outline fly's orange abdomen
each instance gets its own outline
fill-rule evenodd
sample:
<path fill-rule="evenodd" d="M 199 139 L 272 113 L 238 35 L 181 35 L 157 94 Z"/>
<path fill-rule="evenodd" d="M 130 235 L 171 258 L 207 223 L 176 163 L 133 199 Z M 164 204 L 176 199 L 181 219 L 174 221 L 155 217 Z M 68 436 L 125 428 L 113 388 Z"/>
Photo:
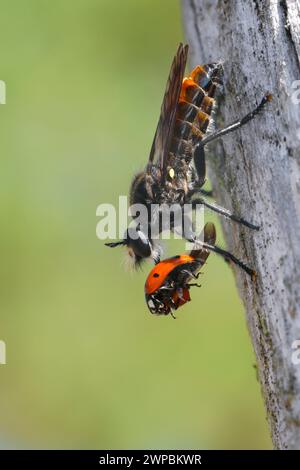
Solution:
<path fill-rule="evenodd" d="M 189 77 L 184 78 L 181 89 L 176 115 L 176 120 L 172 145 L 172 151 L 179 155 L 183 153 L 190 154 L 192 145 L 198 140 L 202 139 L 209 125 L 213 108 L 215 102 L 214 98 L 218 84 L 221 83 L 222 70 L 220 64 L 216 64 L 199 65 L 190 73 Z"/>

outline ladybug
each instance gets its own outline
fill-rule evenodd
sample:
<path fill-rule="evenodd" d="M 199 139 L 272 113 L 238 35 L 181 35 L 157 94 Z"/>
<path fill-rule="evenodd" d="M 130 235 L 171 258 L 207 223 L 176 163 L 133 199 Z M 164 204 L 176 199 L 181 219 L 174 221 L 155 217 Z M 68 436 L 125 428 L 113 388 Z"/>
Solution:
<path fill-rule="evenodd" d="M 204 226 L 203 242 L 197 241 L 194 247 L 189 254 L 178 255 L 164 260 L 155 265 L 148 275 L 145 285 L 145 297 L 148 308 L 152 314 L 165 315 L 171 314 L 174 319 L 173 311 L 177 309 L 191 300 L 189 291 L 192 286 L 202 287 L 192 280 L 197 280 L 200 274 L 200 270 L 205 263 L 211 251 L 213 251 L 223 256 L 226 261 L 232 261 L 248 273 L 254 281 L 256 275 L 254 271 L 232 255 L 232 254 L 215 245 L 216 239 L 216 230 L 214 224 L 210 222 Z"/>

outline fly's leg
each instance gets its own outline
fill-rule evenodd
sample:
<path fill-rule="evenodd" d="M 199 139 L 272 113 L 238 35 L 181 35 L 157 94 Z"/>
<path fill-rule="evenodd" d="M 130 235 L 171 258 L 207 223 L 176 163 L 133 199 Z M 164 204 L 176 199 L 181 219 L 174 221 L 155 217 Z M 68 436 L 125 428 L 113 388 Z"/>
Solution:
<path fill-rule="evenodd" d="M 225 128 L 217 131 L 209 135 L 203 139 L 195 146 L 193 155 L 195 168 L 197 173 L 198 179 L 196 183 L 196 188 L 189 192 L 189 197 L 192 197 L 194 193 L 198 191 L 204 193 L 201 189 L 205 181 L 205 175 L 206 171 L 204 147 L 206 144 L 240 128 L 254 118 L 272 98 L 272 95 L 268 94 L 267 93 L 257 107 L 241 119 L 235 121 Z M 199 203 L 224 216 L 236 222 L 255 230 L 259 230 L 259 227 L 249 222 L 244 219 L 233 214 L 226 209 L 221 207 L 214 203 L 210 203 L 203 198 L 200 198 L 192 201 L 193 207 Z"/>
<path fill-rule="evenodd" d="M 199 189 L 204 185 L 206 178 L 206 167 L 205 156 L 204 147 L 199 145 L 196 145 L 194 149 L 193 156 L 193 160 L 195 169 L 197 174 L 197 178 L 196 185 Z"/>
<path fill-rule="evenodd" d="M 203 193 L 203 196 L 210 197 L 214 197 L 213 192 L 213 190 L 209 190 L 199 189 L 199 191 L 202 195 Z"/>
<path fill-rule="evenodd" d="M 252 269 L 250 268 L 232 254 L 215 245 L 210 245 L 206 243 L 203 243 L 203 248 L 209 251 L 211 251 L 216 253 L 220 255 L 226 260 L 227 260 L 231 261 L 242 269 L 254 280 L 256 279 L 256 272 Z"/>
<path fill-rule="evenodd" d="M 256 278 L 256 272 L 245 264 L 231 253 L 223 249 L 216 245 L 211 245 L 207 243 L 194 238 L 194 239 L 187 240 L 191 242 L 200 244 L 203 248 L 204 249 L 210 252 L 213 252 L 223 257 L 225 261 L 233 262 L 235 264 L 245 271 L 252 279 L 254 281 Z"/>
<path fill-rule="evenodd" d="M 186 199 L 189 200 L 196 194 L 200 193 L 202 195 L 206 197 L 210 197 L 213 198 L 214 196 L 213 190 L 208 190 L 202 189 L 202 184 L 198 183 L 198 181 L 197 180 L 194 184 L 194 185 L 193 189 L 189 190 L 186 196 Z"/>
<path fill-rule="evenodd" d="M 193 221 L 191 219 L 188 214 L 187 215 L 183 209 L 181 212 L 181 225 L 180 230 L 178 230 L 176 225 L 175 227 L 171 220 L 171 229 L 178 235 L 189 241 L 190 239 L 195 237 L 195 233 L 193 225 Z"/>
<path fill-rule="evenodd" d="M 199 193 L 206 197 L 214 197 L 214 195 L 213 190 L 208 190 L 202 189 L 202 187 L 198 185 L 198 184 L 197 180 L 194 184 L 194 188 L 187 193 L 186 199 L 188 200 L 192 199 L 190 198 L 197 193 Z"/>
<path fill-rule="evenodd" d="M 200 284 L 194 283 L 190 283 L 185 286 L 189 288 L 191 287 L 195 287 L 194 286 L 199 288 L 202 286 Z"/>
<path fill-rule="evenodd" d="M 213 191 L 209 190 L 201 189 L 206 180 L 206 169 L 205 154 L 203 146 L 196 145 L 194 149 L 193 159 L 196 172 L 197 176 L 197 180 L 195 183 L 194 189 L 189 192 L 188 196 L 190 197 L 197 192 L 199 192 L 205 196 L 209 197 L 213 197 Z"/>
<path fill-rule="evenodd" d="M 207 143 L 211 142 L 240 128 L 253 119 L 263 108 L 266 104 L 272 100 L 272 95 L 267 93 L 263 98 L 259 105 L 245 116 L 242 118 L 235 121 L 223 129 L 217 131 L 209 135 L 196 145 L 203 148 Z"/>
<path fill-rule="evenodd" d="M 125 242 L 123 241 L 118 241 L 120 242 L 115 242 L 105 243 L 105 247 L 106 246 L 113 248 L 121 245 L 125 245 Z"/>
<path fill-rule="evenodd" d="M 253 224 L 249 222 L 243 218 L 236 215 L 232 213 L 228 210 L 214 203 L 208 202 L 206 199 L 202 198 L 197 198 L 192 201 L 192 207 L 194 208 L 197 204 L 201 204 L 215 212 L 223 216 L 243 225 L 254 230 L 259 230 L 259 226 Z"/>

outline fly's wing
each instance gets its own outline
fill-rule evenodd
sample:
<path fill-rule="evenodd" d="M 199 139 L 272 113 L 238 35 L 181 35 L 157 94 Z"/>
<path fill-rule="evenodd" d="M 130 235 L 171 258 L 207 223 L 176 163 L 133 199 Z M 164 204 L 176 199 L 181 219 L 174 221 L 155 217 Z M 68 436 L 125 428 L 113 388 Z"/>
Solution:
<path fill-rule="evenodd" d="M 170 150 L 170 146 L 173 135 L 177 108 L 187 59 L 188 51 L 188 45 L 180 44 L 172 63 L 170 72 L 163 101 L 162 103 L 160 116 L 155 135 L 152 145 L 148 165 L 148 171 L 149 171 L 153 162 L 157 161 L 161 170 L 162 178 L 164 178 L 166 168 Z"/>
<path fill-rule="evenodd" d="M 216 231 L 215 226 L 213 223 L 209 222 L 205 224 L 203 233 L 201 234 L 203 238 L 202 238 L 204 242 L 210 245 L 214 245 L 216 241 Z M 195 248 L 190 252 L 190 256 L 191 256 L 196 259 L 194 260 L 199 260 L 201 264 L 199 265 L 201 266 L 205 263 L 209 255 L 209 251 L 201 249 L 197 249 Z"/>

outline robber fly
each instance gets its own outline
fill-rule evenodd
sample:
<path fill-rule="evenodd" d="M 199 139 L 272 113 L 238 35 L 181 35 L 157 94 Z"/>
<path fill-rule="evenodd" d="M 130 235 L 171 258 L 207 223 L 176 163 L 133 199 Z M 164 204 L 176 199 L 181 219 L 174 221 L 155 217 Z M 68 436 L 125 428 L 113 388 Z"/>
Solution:
<path fill-rule="evenodd" d="M 201 287 L 195 280 L 199 278 L 200 269 L 204 266 L 211 250 L 228 259 L 228 254 L 231 260 L 237 264 L 243 269 L 253 278 L 255 278 L 256 273 L 234 257 L 233 255 L 229 254 L 215 244 L 216 240 L 216 232 L 214 224 L 210 222 L 205 224 L 203 238 L 204 241 L 199 248 L 197 240 L 190 253 L 175 256 L 161 261 L 153 267 L 148 276 L 145 283 L 145 297 L 148 308 L 152 314 L 165 315 L 171 314 L 175 318 L 173 312 L 191 300 L 190 295 L 190 287 Z"/>
<path fill-rule="evenodd" d="M 257 226 L 206 199 L 207 192 L 202 189 L 206 179 L 206 170 L 204 148 L 206 144 L 241 127 L 253 118 L 272 97 L 267 94 L 255 109 L 241 119 L 234 122 L 225 128 L 206 135 L 215 105 L 215 96 L 217 88 L 222 84 L 222 67 L 220 63 L 214 63 L 196 66 L 187 78 L 183 78 L 187 60 L 188 46 L 180 44 L 172 64 L 161 108 L 161 112 L 146 168 L 133 178 L 130 191 L 130 205 L 137 204 L 143 204 L 147 209 L 148 217 L 144 224 L 137 224 L 134 228 L 134 233 L 128 229 L 121 241 L 105 244 L 110 247 L 122 245 L 126 247 L 134 265 L 138 266 L 145 258 L 151 257 L 155 262 L 159 262 L 160 254 L 156 248 L 149 229 L 154 223 L 158 224 L 158 233 L 162 231 L 161 222 L 161 207 L 166 204 L 170 206 L 178 203 L 181 207 L 185 204 L 191 204 L 193 208 L 200 204 L 236 222 L 257 230 Z M 151 215 L 151 207 L 155 203 L 159 208 L 154 221 Z M 190 241 L 194 241 L 195 237 L 183 233 L 184 237 Z"/>

